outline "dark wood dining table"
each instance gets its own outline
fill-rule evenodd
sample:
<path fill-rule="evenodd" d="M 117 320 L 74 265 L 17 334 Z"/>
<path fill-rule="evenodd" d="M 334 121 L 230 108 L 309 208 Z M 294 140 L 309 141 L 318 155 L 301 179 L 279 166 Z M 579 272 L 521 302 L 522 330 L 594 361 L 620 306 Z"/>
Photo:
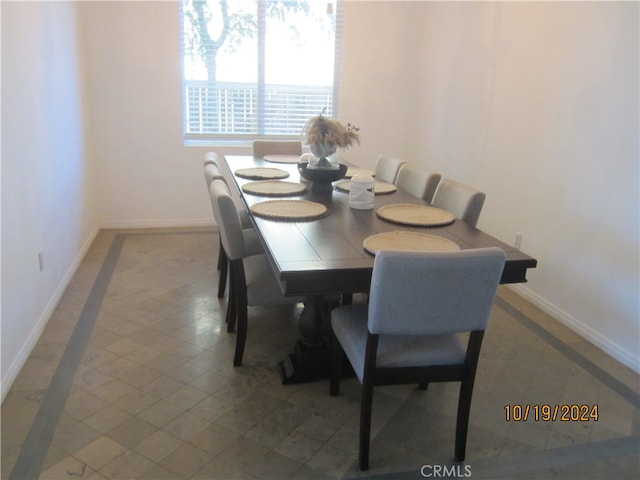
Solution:
<path fill-rule="evenodd" d="M 363 248 L 364 239 L 374 234 L 402 230 L 427 233 L 440 236 L 455 242 L 462 249 L 468 249 L 497 246 L 506 252 L 506 262 L 501 279 L 502 284 L 526 282 L 527 269 L 536 267 L 537 260 L 521 251 L 458 219 L 449 225 L 434 227 L 413 227 L 390 222 L 379 217 L 375 211 L 384 205 L 407 203 L 425 205 L 423 201 L 400 189 L 388 194 L 375 195 L 373 210 L 356 210 L 349 207 L 349 194 L 335 189 L 325 192 L 316 192 L 309 188 L 303 193 L 285 199 L 302 199 L 326 205 L 327 215 L 311 220 L 286 221 L 263 218 L 250 213 L 250 217 L 284 295 L 289 296 L 305 296 L 307 300 L 299 321 L 301 338 L 288 358 L 278 363 L 283 383 L 298 383 L 326 375 L 329 363 L 327 349 L 330 309 L 342 297 L 348 298 L 352 294 L 369 292 L 374 256 Z M 262 167 L 275 168 L 287 171 L 290 175 L 282 181 L 303 183 L 296 163 L 277 163 L 253 156 L 226 155 L 221 167 L 249 212 L 254 204 L 274 199 L 243 192 L 242 186 L 251 180 L 237 176 L 233 173 L 239 169 Z"/>

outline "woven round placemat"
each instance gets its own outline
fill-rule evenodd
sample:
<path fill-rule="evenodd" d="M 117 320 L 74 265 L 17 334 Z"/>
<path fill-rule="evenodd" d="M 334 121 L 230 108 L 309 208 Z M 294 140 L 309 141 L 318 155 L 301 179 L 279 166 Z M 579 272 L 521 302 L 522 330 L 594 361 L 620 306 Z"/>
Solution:
<path fill-rule="evenodd" d="M 242 187 L 243 192 L 256 195 L 271 196 L 283 196 L 298 195 L 306 191 L 306 186 L 300 183 L 289 182 L 277 180 L 261 180 L 244 184 Z"/>
<path fill-rule="evenodd" d="M 310 220 L 323 217 L 327 214 L 327 208 L 322 204 L 304 200 L 272 200 L 254 204 L 251 208 L 252 213 L 257 216 L 270 219 L 281 220 Z"/>
<path fill-rule="evenodd" d="M 265 161 L 275 163 L 283 163 L 296 164 L 300 162 L 300 156 L 298 155 L 274 154 L 270 154 L 263 157 Z"/>
<path fill-rule="evenodd" d="M 389 183 L 380 181 L 374 181 L 374 195 L 389 194 L 395 192 L 398 188 L 393 184 Z M 349 193 L 351 190 L 351 180 L 343 180 L 336 183 L 334 186 L 337 190 Z"/>
<path fill-rule="evenodd" d="M 376 212 L 379 217 L 390 222 L 406 225 L 417 226 L 440 226 L 447 225 L 454 222 L 455 216 L 449 211 L 435 207 L 424 205 L 410 204 L 393 204 L 380 207 Z"/>
<path fill-rule="evenodd" d="M 368 252 L 375 255 L 379 250 L 384 249 L 408 251 L 456 251 L 461 249 L 455 242 L 439 236 L 417 232 L 403 231 L 393 231 L 373 235 L 364 239 L 363 244 L 364 249 Z"/>
<path fill-rule="evenodd" d="M 371 170 L 354 167 L 349 167 L 345 175 L 345 178 L 352 178 L 353 176 L 357 174 L 362 175 L 366 175 L 370 176 L 375 177 L 375 172 Z"/>
<path fill-rule="evenodd" d="M 278 168 L 260 167 L 256 167 L 250 168 L 239 169 L 234 172 L 237 177 L 255 180 L 280 179 L 289 177 L 289 173 L 286 171 Z"/>

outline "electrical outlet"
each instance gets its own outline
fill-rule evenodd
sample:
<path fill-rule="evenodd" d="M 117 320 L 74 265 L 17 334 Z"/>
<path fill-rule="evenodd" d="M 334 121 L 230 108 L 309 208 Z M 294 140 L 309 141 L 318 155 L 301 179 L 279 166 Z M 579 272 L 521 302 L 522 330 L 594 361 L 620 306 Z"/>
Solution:
<path fill-rule="evenodd" d="M 515 248 L 519 249 L 521 248 L 522 238 L 522 233 L 517 232 L 515 235 L 514 246 Z"/>
<path fill-rule="evenodd" d="M 45 251 L 41 250 L 37 253 L 38 257 L 39 267 L 40 271 L 43 271 L 45 266 L 44 259 L 44 252 Z"/>

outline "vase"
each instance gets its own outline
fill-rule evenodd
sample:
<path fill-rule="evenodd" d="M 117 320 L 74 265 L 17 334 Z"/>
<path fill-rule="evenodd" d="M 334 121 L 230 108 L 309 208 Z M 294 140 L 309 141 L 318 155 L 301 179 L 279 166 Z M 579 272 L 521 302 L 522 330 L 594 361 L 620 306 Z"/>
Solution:
<path fill-rule="evenodd" d="M 331 192 L 333 187 L 331 183 L 344 177 L 348 169 L 348 166 L 344 164 L 334 164 L 329 168 L 312 168 L 310 163 L 300 162 L 298 165 L 298 169 L 300 176 L 311 183 L 311 191 L 317 193 L 324 193 Z"/>
<path fill-rule="evenodd" d="M 319 160 L 309 163 L 309 168 L 314 169 L 326 169 L 335 170 L 339 169 L 338 165 L 331 162 L 327 159 L 327 157 L 336 153 L 338 147 L 337 144 L 325 142 L 321 144 L 310 144 L 309 148 L 311 152 Z"/>

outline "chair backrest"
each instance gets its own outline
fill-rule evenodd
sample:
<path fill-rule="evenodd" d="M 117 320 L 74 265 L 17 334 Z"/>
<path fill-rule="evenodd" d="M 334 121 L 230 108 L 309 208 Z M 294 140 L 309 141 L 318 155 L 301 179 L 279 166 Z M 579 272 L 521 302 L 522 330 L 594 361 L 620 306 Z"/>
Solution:
<path fill-rule="evenodd" d="M 261 140 L 255 140 L 253 143 L 253 156 L 262 158 L 263 157 L 270 154 L 289 155 L 302 155 L 302 145 L 300 141 Z"/>
<path fill-rule="evenodd" d="M 208 187 L 214 179 L 219 179 L 223 180 L 224 176 L 216 164 L 212 163 L 205 163 L 204 168 L 204 176 L 207 187 Z"/>
<path fill-rule="evenodd" d="M 377 180 L 390 183 L 394 183 L 400 167 L 406 162 L 399 159 L 387 156 L 388 155 L 380 154 L 376 162 L 375 171 Z"/>
<path fill-rule="evenodd" d="M 214 179 L 209 187 L 214 215 L 219 228 L 221 240 L 226 253 L 230 260 L 235 260 L 244 257 L 244 238 L 241 223 L 236 205 L 224 180 L 218 179 Z"/>
<path fill-rule="evenodd" d="M 216 165 L 217 166 L 219 166 L 219 158 L 216 152 L 208 152 L 205 154 L 204 165 L 206 165 L 212 163 Z"/>
<path fill-rule="evenodd" d="M 435 192 L 432 203 L 435 206 L 448 210 L 467 223 L 475 227 L 478 221 L 486 196 L 484 193 L 468 185 L 463 184 L 450 179 L 443 178 L 440 182 Z"/>
<path fill-rule="evenodd" d="M 400 166 L 395 182 L 398 187 L 416 197 L 424 200 L 428 203 L 431 203 L 434 194 L 441 178 L 440 174 L 426 171 L 407 163 Z"/>
<path fill-rule="evenodd" d="M 204 162 L 204 177 L 208 188 L 211 183 L 214 179 L 221 179 L 229 186 L 231 181 L 221 169 L 218 156 L 215 152 L 210 152 L 206 154 Z M 250 221 L 246 214 L 246 209 L 239 195 L 235 189 L 230 191 L 231 195 L 241 216 L 241 222 L 245 228 L 250 226 Z"/>
<path fill-rule="evenodd" d="M 384 250 L 379 251 L 375 258 L 370 292 L 368 326 L 370 332 L 376 334 L 401 335 L 430 335 L 449 334 L 486 329 L 505 262 L 505 253 L 497 247 L 465 250 L 453 252 L 415 252 Z"/>

